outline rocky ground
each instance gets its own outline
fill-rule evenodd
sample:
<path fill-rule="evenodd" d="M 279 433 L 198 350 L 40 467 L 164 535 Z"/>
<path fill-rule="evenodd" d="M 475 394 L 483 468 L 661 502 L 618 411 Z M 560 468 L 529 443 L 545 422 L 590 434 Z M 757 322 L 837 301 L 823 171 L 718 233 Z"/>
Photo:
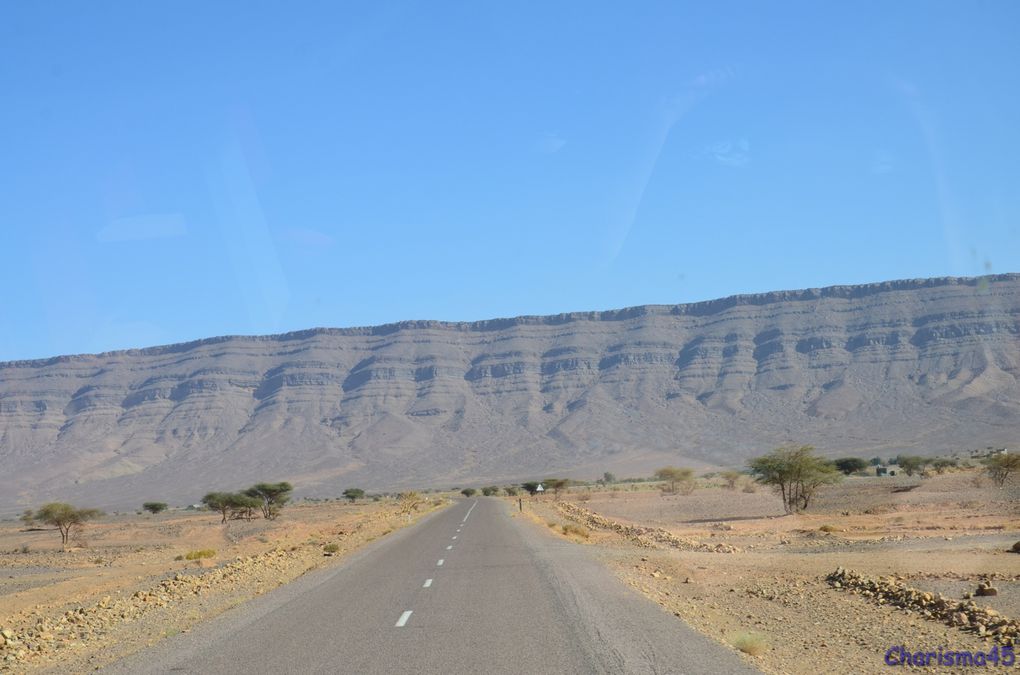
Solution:
<path fill-rule="evenodd" d="M 339 503 L 292 505 L 277 520 L 231 521 L 222 526 L 217 515 L 199 512 L 173 512 L 156 516 L 113 516 L 86 527 L 77 547 L 62 550 L 55 530 L 28 531 L 11 522 L 0 524 L 0 672 L 84 672 L 180 632 L 186 632 L 225 610 L 290 581 L 312 569 L 331 564 L 357 548 L 415 520 L 446 502 L 434 497 L 430 500 L 387 500 L 357 504 Z M 204 549 L 212 551 L 211 557 L 187 560 L 188 553 Z"/>
<path fill-rule="evenodd" d="M 530 503 L 533 517 L 549 522 L 553 531 L 592 547 L 625 581 L 697 629 L 735 648 L 740 645 L 754 664 L 770 673 L 865 673 L 886 671 L 885 653 L 896 644 L 910 650 L 989 650 L 1018 642 L 1016 617 L 1020 617 L 1020 555 L 1006 551 L 1020 538 L 1020 516 L 1017 487 L 999 489 L 983 483 L 976 472 L 959 472 L 911 482 L 917 486 L 902 492 L 902 482 L 852 478 L 821 496 L 816 509 L 793 517 L 775 514 L 779 499 L 764 491 L 749 493 L 717 487 L 702 488 L 687 496 L 664 496 L 649 490 L 565 494 L 559 503 L 547 497 Z M 995 589 L 995 595 L 977 596 L 982 583 Z M 932 665 L 932 672 L 948 669 Z"/>

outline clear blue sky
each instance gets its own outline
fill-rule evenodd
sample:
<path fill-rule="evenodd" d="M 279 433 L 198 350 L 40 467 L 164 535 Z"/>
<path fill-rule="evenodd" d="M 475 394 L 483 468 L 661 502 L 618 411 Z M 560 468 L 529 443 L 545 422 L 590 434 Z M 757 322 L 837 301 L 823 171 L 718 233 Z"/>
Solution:
<path fill-rule="evenodd" d="M 367 325 L 416 318 L 459 320 L 704 300 L 736 293 L 915 277 L 1020 271 L 1020 2 L 741 3 L 441 2 L 368 3 L 82 2 L 7 3 L 0 21 L 0 360 L 145 346 L 217 335 L 279 332 L 317 326 Z"/>

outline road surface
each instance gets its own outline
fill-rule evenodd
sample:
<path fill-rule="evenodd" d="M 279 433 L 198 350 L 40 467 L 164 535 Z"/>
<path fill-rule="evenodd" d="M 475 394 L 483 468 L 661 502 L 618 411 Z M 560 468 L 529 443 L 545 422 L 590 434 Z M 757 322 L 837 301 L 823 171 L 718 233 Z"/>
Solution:
<path fill-rule="evenodd" d="M 467 499 L 371 545 L 335 568 L 316 572 L 241 606 L 185 634 L 175 636 L 105 669 L 106 673 L 246 673 L 432 673 L 455 674 L 498 673 L 756 673 L 737 654 L 703 636 L 617 580 L 585 547 L 554 537 L 524 518 L 512 518 L 508 504 L 496 498 Z"/>

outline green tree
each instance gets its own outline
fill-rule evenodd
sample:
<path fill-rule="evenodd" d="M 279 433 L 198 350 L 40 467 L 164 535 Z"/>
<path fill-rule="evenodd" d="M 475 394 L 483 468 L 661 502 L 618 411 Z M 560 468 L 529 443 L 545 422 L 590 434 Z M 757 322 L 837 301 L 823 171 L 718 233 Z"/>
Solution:
<path fill-rule="evenodd" d="M 276 483 L 261 482 L 247 489 L 244 494 L 259 500 L 263 516 L 267 519 L 274 519 L 290 499 L 293 487 L 288 481 Z"/>
<path fill-rule="evenodd" d="M 542 483 L 535 481 L 530 481 L 521 484 L 521 488 L 528 492 L 530 496 L 534 496 L 538 492 L 538 488 Z"/>
<path fill-rule="evenodd" d="M 153 514 L 157 514 L 167 509 L 168 505 L 167 503 L 157 502 L 145 502 L 142 506 L 143 509 Z"/>
<path fill-rule="evenodd" d="M 263 506 L 263 501 L 261 498 L 248 494 L 244 491 L 239 493 L 232 493 L 229 495 L 230 513 L 230 519 L 238 520 L 243 519 L 250 521 L 254 518 L 256 510 Z"/>
<path fill-rule="evenodd" d="M 19 518 L 26 527 L 32 527 L 35 522 L 35 515 L 31 509 L 26 509 Z"/>
<path fill-rule="evenodd" d="M 342 493 L 343 497 L 349 500 L 349 502 L 353 504 L 358 498 L 363 498 L 365 494 L 364 490 L 357 488 L 348 488 Z"/>
<path fill-rule="evenodd" d="M 694 478 L 694 473 L 692 469 L 669 466 L 655 470 L 654 477 L 657 480 L 666 482 L 668 485 L 667 492 L 674 494 L 679 492 L 683 494 L 690 494 L 693 490 L 695 485 Z"/>
<path fill-rule="evenodd" d="M 473 496 L 476 492 L 477 491 L 473 488 L 465 488 L 460 491 L 464 496 L 469 498 Z"/>
<path fill-rule="evenodd" d="M 834 460 L 834 463 L 837 469 L 845 475 L 849 475 L 863 470 L 867 468 L 868 464 L 865 460 L 855 457 L 845 457 Z"/>
<path fill-rule="evenodd" d="M 821 486 L 838 482 L 842 477 L 833 464 L 815 455 L 813 447 L 809 446 L 779 448 L 768 454 L 750 461 L 749 467 L 759 483 L 773 487 L 782 498 L 785 510 L 789 513 L 807 509 L 813 496 Z"/>
<path fill-rule="evenodd" d="M 500 488 L 495 486 L 488 486 L 482 488 L 482 492 L 483 496 L 493 496 L 498 494 Z"/>
<path fill-rule="evenodd" d="M 45 524 L 57 527 L 60 532 L 62 544 L 67 544 L 72 531 L 83 526 L 85 522 L 101 517 L 102 512 L 96 509 L 77 508 L 67 503 L 54 502 L 45 504 L 34 514 L 34 519 Z"/>
<path fill-rule="evenodd" d="M 514 486 L 507 486 L 503 488 L 506 495 L 511 496 L 517 496 L 518 492 L 518 488 Z"/>
<path fill-rule="evenodd" d="M 1016 454 L 998 453 L 985 460 L 986 470 L 992 479 L 999 487 L 1003 487 L 1006 483 L 1010 475 L 1020 472 L 1020 454 Z"/>
<path fill-rule="evenodd" d="M 946 470 L 957 467 L 958 463 L 955 459 L 945 458 L 939 458 L 932 461 L 931 465 L 937 474 L 943 474 Z"/>
<path fill-rule="evenodd" d="M 901 456 L 898 457 L 898 465 L 908 476 L 912 476 L 916 473 L 923 475 L 923 471 L 929 460 L 919 456 Z"/>
<path fill-rule="evenodd" d="M 617 477 L 613 473 L 606 471 L 608 472 L 604 472 L 602 480 L 604 484 L 608 484 L 607 485 L 615 483 L 617 481 Z"/>
<path fill-rule="evenodd" d="M 211 510 L 219 512 L 222 516 L 221 523 L 226 523 L 229 514 L 233 507 L 233 500 L 234 494 L 226 492 L 209 492 L 201 499 L 201 503 Z"/>

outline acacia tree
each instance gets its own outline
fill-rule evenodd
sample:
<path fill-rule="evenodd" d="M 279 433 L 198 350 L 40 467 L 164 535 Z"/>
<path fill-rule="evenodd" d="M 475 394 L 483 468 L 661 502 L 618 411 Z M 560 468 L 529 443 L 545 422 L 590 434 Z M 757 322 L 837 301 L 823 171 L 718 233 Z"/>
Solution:
<path fill-rule="evenodd" d="M 929 460 L 919 456 L 900 456 L 898 459 L 898 467 L 909 476 L 913 476 L 915 472 L 923 475 L 924 469 Z"/>
<path fill-rule="evenodd" d="M 668 483 L 667 492 L 674 494 L 679 492 L 683 494 L 690 494 L 695 487 L 693 469 L 668 466 L 669 467 L 663 467 L 655 471 L 654 476 L 657 480 L 663 481 Z"/>
<path fill-rule="evenodd" d="M 473 488 L 465 488 L 460 491 L 464 496 L 469 498 L 473 496 L 476 492 L 477 491 Z"/>
<path fill-rule="evenodd" d="M 986 470 L 992 479 L 999 487 L 1003 487 L 1011 474 L 1020 472 L 1020 454 L 1009 454 L 1004 453 L 994 455 L 986 460 Z"/>
<path fill-rule="evenodd" d="M 865 460 L 857 457 L 845 457 L 834 460 L 834 464 L 837 469 L 845 475 L 849 475 L 863 470 L 867 468 L 868 464 Z"/>
<path fill-rule="evenodd" d="M 57 527 L 61 535 L 61 542 L 66 545 L 72 531 L 80 527 L 86 522 L 102 516 L 102 512 L 96 509 L 77 508 L 67 503 L 54 502 L 45 504 L 34 515 L 34 520 Z"/>
<path fill-rule="evenodd" d="M 758 482 L 773 487 L 781 496 L 787 514 L 807 509 L 813 496 L 822 485 L 831 484 L 841 481 L 842 476 L 831 462 L 815 455 L 813 446 L 782 447 L 768 454 L 750 461 L 749 467 L 755 475 Z"/>
<path fill-rule="evenodd" d="M 258 483 L 244 491 L 245 495 L 259 500 L 259 505 L 265 518 L 270 520 L 275 518 L 290 499 L 293 488 L 291 484 L 285 481 L 277 483 Z"/>
<path fill-rule="evenodd" d="M 143 509 L 153 514 L 157 514 L 167 509 L 168 505 L 167 503 L 157 502 L 145 502 L 142 506 Z"/>
<path fill-rule="evenodd" d="M 353 504 L 356 500 L 365 496 L 364 490 L 357 488 L 348 488 L 342 493 L 343 497 L 349 500 L 349 502 Z"/>
<path fill-rule="evenodd" d="M 534 496 L 539 491 L 538 489 L 541 485 L 541 483 L 536 481 L 530 481 L 521 484 L 521 488 L 530 494 L 528 495 Z"/>
<path fill-rule="evenodd" d="M 219 512 L 222 516 L 221 523 L 226 523 L 228 516 L 234 507 L 234 500 L 235 494 L 224 492 L 209 492 L 202 498 L 201 502 L 211 510 Z"/>
<path fill-rule="evenodd" d="M 562 491 L 569 486 L 569 480 L 560 478 L 551 478 L 546 481 L 546 486 L 554 492 L 554 499 L 558 499 Z"/>
<path fill-rule="evenodd" d="M 493 496 L 498 494 L 500 488 L 496 486 L 487 486 L 482 488 L 482 492 L 483 496 Z"/>

